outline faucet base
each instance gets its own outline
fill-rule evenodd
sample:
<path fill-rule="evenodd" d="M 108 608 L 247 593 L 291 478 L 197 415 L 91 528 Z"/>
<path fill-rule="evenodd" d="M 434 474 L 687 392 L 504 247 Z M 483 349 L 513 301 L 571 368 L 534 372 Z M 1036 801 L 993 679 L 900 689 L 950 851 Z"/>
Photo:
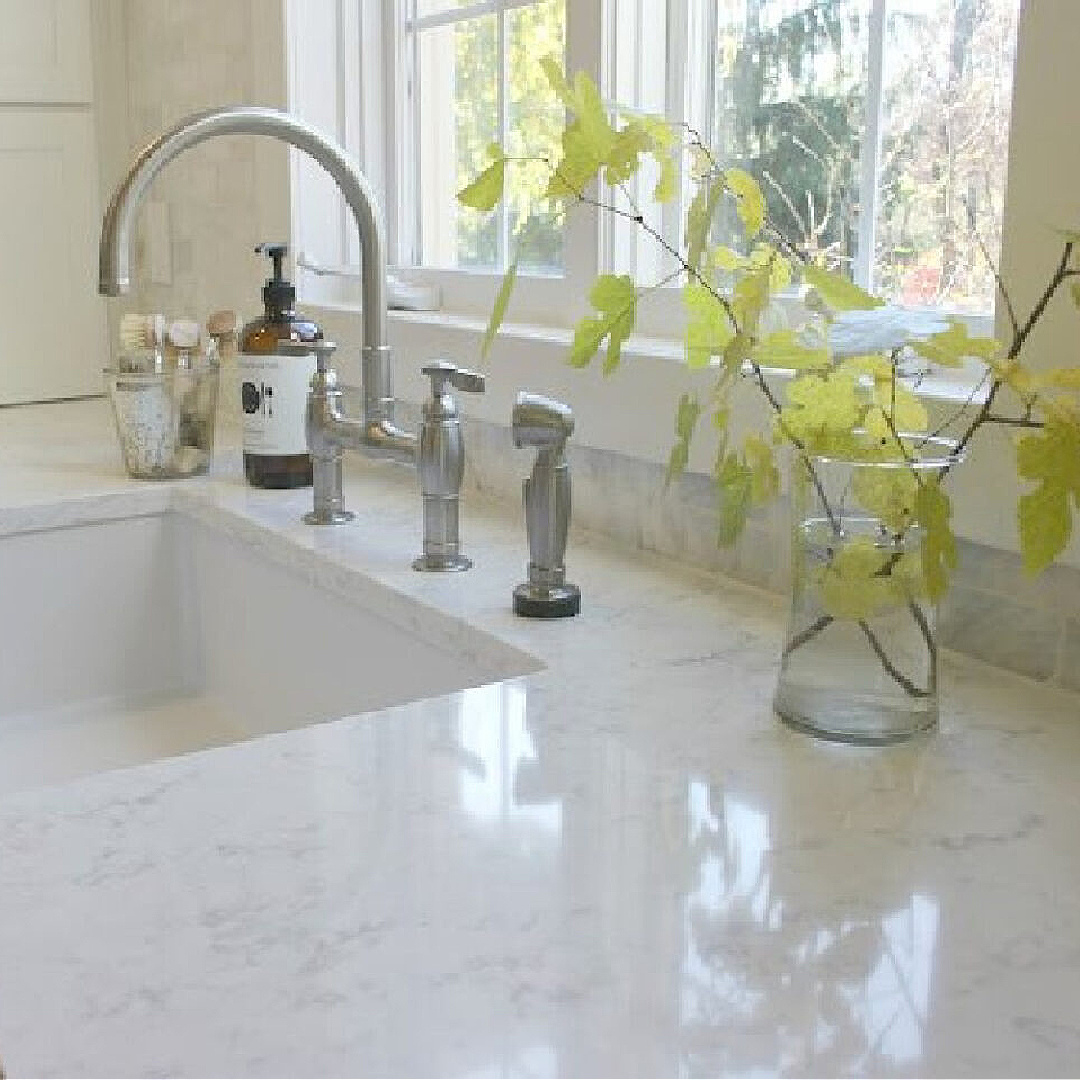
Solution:
<path fill-rule="evenodd" d="M 580 613 L 581 605 L 580 589 L 572 584 L 542 585 L 531 583 L 523 583 L 513 590 L 513 612 L 520 616 L 539 618 L 557 618 L 574 616 Z"/>
<path fill-rule="evenodd" d="M 336 525 L 346 523 L 353 520 L 355 516 L 354 512 L 343 510 L 314 510 L 303 514 L 303 520 L 306 524 L 315 525 Z"/>
<path fill-rule="evenodd" d="M 424 555 L 415 559 L 411 565 L 415 571 L 430 572 L 464 571 L 470 569 L 473 565 L 472 560 L 459 556 L 446 557 L 430 555 Z"/>

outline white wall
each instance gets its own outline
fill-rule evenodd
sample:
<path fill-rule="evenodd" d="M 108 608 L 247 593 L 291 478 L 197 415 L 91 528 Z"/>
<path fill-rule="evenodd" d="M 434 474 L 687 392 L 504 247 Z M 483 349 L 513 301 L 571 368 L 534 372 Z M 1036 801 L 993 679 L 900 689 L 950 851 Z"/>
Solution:
<path fill-rule="evenodd" d="M 286 106 L 282 3 L 278 0 L 94 0 L 97 22 L 95 67 L 103 101 L 100 133 L 103 188 L 106 198 L 138 149 L 189 113 L 212 107 L 235 104 Z M 213 309 L 232 308 L 246 318 L 261 311 L 260 289 L 267 270 L 266 260 L 251 250 L 258 241 L 288 238 L 287 149 L 266 138 L 230 136 L 195 147 L 169 166 L 154 184 L 140 215 L 133 254 L 132 295 L 113 302 L 113 310 L 156 310 L 204 319 Z"/>

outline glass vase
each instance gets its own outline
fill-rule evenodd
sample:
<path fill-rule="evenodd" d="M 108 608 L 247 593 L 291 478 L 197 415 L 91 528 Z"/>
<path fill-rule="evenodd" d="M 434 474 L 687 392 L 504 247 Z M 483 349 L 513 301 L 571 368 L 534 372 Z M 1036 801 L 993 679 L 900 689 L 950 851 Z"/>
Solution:
<path fill-rule="evenodd" d="M 901 436 L 902 453 L 888 460 L 799 455 L 792 468 L 792 575 L 790 615 L 774 702 L 775 711 L 786 724 L 821 737 L 853 743 L 878 744 L 901 741 L 934 727 L 938 719 L 936 606 L 929 598 L 922 561 L 923 528 L 917 518 L 918 492 L 955 462 L 955 443 L 925 436 Z"/>

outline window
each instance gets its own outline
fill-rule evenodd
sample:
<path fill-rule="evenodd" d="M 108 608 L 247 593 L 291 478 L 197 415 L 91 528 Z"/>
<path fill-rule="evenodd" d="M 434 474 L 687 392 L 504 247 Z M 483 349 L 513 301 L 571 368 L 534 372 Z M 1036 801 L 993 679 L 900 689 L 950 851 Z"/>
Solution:
<path fill-rule="evenodd" d="M 596 72 L 613 106 L 660 111 L 701 135 L 723 163 L 746 166 L 763 183 L 771 216 L 790 235 L 851 273 L 859 283 L 907 304 L 937 304 L 969 316 L 992 313 L 995 281 L 984 251 L 996 260 L 1000 245 L 1018 0 L 499 0 L 305 0 L 293 45 L 300 69 L 314 23 L 337 21 L 339 78 L 325 111 L 361 154 L 383 194 L 389 219 L 392 261 L 441 286 L 447 308 L 484 314 L 489 309 L 495 278 L 506 266 L 530 197 L 543 182 L 543 166 L 516 166 L 509 171 L 507 208 L 486 216 L 457 206 L 455 192 L 482 167 L 487 143 L 500 141 L 516 156 L 549 149 L 563 119 L 536 62 L 543 54 L 565 52 L 568 69 Z M 672 274 L 658 247 L 631 226 L 578 213 L 565 233 L 550 215 L 533 222 L 523 253 L 522 272 L 533 274 L 518 317 L 558 323 L 579 306 L 590 276 L 601 266 L 633 272 L 641 283 L 660 282 Z M 300 248 L 308 262 L 355 262 L 346 223 L 320 217 L 304 227 L 303 188 L 326 182 L 299 177 Z M 682 207 L 648 206 L 648 177 L 638 190 L 609 196 L 635 199 L 652 224 L 675 244 L 681 239 Z M 671 333 L 677 298 L 658 295 L 661 321 Z M 307 54 L 325 82 L 326 50 L 308 43 Z M 305 295 L 318 297 L 337 285 L 312 275 Z M 339 43 L 347 33 L 361 34 L 363 56 Z M 690 178 L 683 177 L 683 200 L 690 198 Z M 296 69 L 294 88 L 306 77 Z"/>
<path fill-rule="evenodd" d="M 505 202 L 492 214 L 481 214 L 458 205 L 454 194 L 487 165 L 486 147 L 495 141 L 520 158 L 557 141 L 564 113 L 536 61 L 542 55 L 565 55 L 565 0 L 517 0 L 453 5 L 452 0 L 412 0 L 404 26 L 404 63 L 407 74 L 405 104 L 415 152 L 403 157 L 410 189 L 416 193 L 415 216 L 408 238 L 410 261 L 422 266 L 498 270 L 508 264 L 510 246 L 547 180 L 542 162 L 522 162 L 510 171 Z M 541 273 L 562 271 L 563 229 L 549 210 L 532 222 L 521 268 Z"/>
<path fill-rule="evenodd" d="M 997 260 L 1001 239 L 1019 0 L 668 0 L 666 23 L 657 24 L 653 5 L 630 2 L 615 49 L 616 99 L 625 104 L 664 112 L 701 136 L 721 163 L 746 167 L 764 186 L 770 218 L 805 249 L 823 256 L 864 286 L 904 304 L 941 306 L 956 313 L 987 317 L 993 313 L 995 282 L 989 259 Z M 662 279 L 666 268 L 650 253 L 616 237 L 608 254 L 620 269 L 636 268 L 639 278 Z M 661 41 L 667 29 L 667 78 L 640 63 L 642 41 Z M 661 215 L 640 190 L 635 193 L 653 224 L 675 243 L 682 213 Z"/>

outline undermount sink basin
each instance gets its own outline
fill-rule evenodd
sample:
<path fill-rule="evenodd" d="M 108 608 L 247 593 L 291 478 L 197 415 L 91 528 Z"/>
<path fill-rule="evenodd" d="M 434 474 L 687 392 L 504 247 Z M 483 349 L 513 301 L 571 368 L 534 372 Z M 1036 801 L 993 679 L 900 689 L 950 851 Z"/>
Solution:
<path fill-rule="evenodd" d="M 352 595 L 320 585 L 317 577 L 215 527 L 178 511 L 8 535 L 0 546 L 0 794 L 51 783 L 428 697 L 537 670 L 535 661 L 485 634 L 353 573 Z M 363 602 L 366 581 L 373 603 Z"/>

